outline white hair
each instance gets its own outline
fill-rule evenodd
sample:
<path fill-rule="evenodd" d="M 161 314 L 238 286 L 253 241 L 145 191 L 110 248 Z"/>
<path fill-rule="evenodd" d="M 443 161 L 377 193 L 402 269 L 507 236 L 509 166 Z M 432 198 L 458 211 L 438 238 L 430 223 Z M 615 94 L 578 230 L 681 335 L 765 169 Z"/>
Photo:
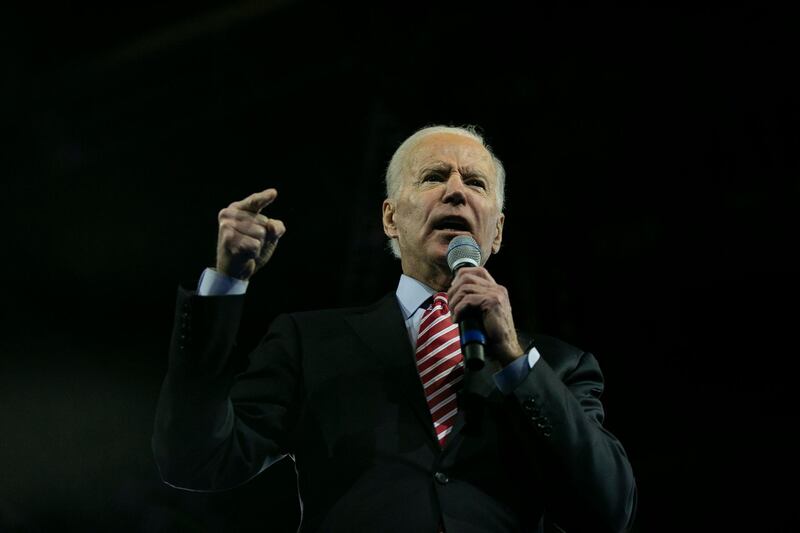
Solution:
<path fill-rule="evenodd" d="M 394 153 L 388 165 L 385 176 L 386 197 L 392 200 L 396 199 L 401 187 L 403 174 L 406 169 L 408 153 L 426 136 L 439 133 L 447 133 L 459 135 L 469 138 L 481 144 L 491 156 L 495 167 L 496 183 L 496 201 L 498 210 L 502 212 L 504 205 L 505 171 L 501 161 L 496 157 L 487 143 L 474 125 L 456 126 L 433 125 L 421 128 L 403 141 Z M 389 238 L 389 246 L 395 257 L 401 258 L 399 246 L 396 239 Z"/>

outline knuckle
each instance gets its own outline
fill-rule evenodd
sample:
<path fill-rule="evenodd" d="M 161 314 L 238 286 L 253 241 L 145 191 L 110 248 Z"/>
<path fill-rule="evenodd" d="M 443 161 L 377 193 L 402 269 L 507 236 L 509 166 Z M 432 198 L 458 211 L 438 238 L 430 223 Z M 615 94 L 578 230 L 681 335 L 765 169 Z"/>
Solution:
<path fill-rule="evenodd" d="M 237 242 L 232 252 L 234 255 L 242 257 L 248 257 L 252 255 L 252 251 L 247 243 L 243 242 Z"/>

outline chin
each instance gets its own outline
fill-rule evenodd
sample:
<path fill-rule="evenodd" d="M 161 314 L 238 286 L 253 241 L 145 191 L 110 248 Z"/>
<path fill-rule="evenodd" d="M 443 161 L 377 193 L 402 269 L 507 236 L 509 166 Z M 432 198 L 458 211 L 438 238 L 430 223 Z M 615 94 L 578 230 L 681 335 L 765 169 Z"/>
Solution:
<path fill-rule="evenodd" d="M 437 239 L 435 241 L 427 243 L 425 247 L 425 255 L 428 259 L 433 261 L 438 264 L 447 264 L 447 255 L 449 240 Z"/>
<path fill-rule="evenodd" d="M 470 232 L 466 231 L 444 230 L 439 230 L 438 233 L 439 240 L 445 242 L 447 246 L 453 238 L 460 236 L 469 236 L 475 238 Z"/>
<path fill-rule="evenodd" d="M 469 231 L 441 230 L 437 230 L 435 234 L 428 240 L 425 246 L 426 255 L 434 260 L 438 264 L 447 266 L 447 254 L 450 241 L 457 236 L 473 236 Z"/>

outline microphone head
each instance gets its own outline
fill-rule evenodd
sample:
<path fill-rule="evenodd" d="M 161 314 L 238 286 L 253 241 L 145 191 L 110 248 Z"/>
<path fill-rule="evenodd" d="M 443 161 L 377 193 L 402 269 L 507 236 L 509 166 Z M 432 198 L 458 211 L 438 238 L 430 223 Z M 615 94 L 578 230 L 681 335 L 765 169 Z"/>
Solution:
<path fill-rule="evenodd" d="M 448 265 L 452 272 L 463 266 L 479 266 L 481 262 L 481 251 L 477 243 L 473 237 L 468 235 L 460 235 L 453 238 L 448 245 L 447 259 Z"/>

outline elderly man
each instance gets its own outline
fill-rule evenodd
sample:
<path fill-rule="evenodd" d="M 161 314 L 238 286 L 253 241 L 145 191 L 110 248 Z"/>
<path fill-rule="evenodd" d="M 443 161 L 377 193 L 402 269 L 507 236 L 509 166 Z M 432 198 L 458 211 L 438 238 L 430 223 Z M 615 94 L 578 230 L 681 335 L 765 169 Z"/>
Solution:
<path fill-rule="evenodd" d="M 436 126 L 417 131 L 397 149 L 387 169 L 387 197 L 383 203 L 383 228 L 403 266 L 397 289 L 369 307 L 289 314 L 277 317 L 240 375 L 232 352 L 247 281 L 269 261 L 286 226 L 261 213 L 278 195 L 269 188 L 220 211 L 216 270 L 205 270 L 196 293 L 180 288 L 169 366 L 158 405 L 153 447 L 163 479 L 172 486 L 194 490 L 221 490 L 247 481 L 287 454 L 295 460 L 303 508 L 302 531 L 409 532 L 517 532 L 559 527 L 567 531 L 625 531 L 634 515 L 636 490 L 630 466 L 620 442 L 603 427 L 602 375 L 594 356 L 545 335 L 531 339 L 516 330 L 507 292 L 482 265 L 500 249 L 503 232 L 503 167 L 474 129 Z M 481 315 L 488 363 L 482 370 L 465 369 L 456 323 L 466 313 Z M 460 268 L 454 277 L 447 263 L 448 244 L 458 235 L 471 235 L 481 249 L 481 266 Z"/>

